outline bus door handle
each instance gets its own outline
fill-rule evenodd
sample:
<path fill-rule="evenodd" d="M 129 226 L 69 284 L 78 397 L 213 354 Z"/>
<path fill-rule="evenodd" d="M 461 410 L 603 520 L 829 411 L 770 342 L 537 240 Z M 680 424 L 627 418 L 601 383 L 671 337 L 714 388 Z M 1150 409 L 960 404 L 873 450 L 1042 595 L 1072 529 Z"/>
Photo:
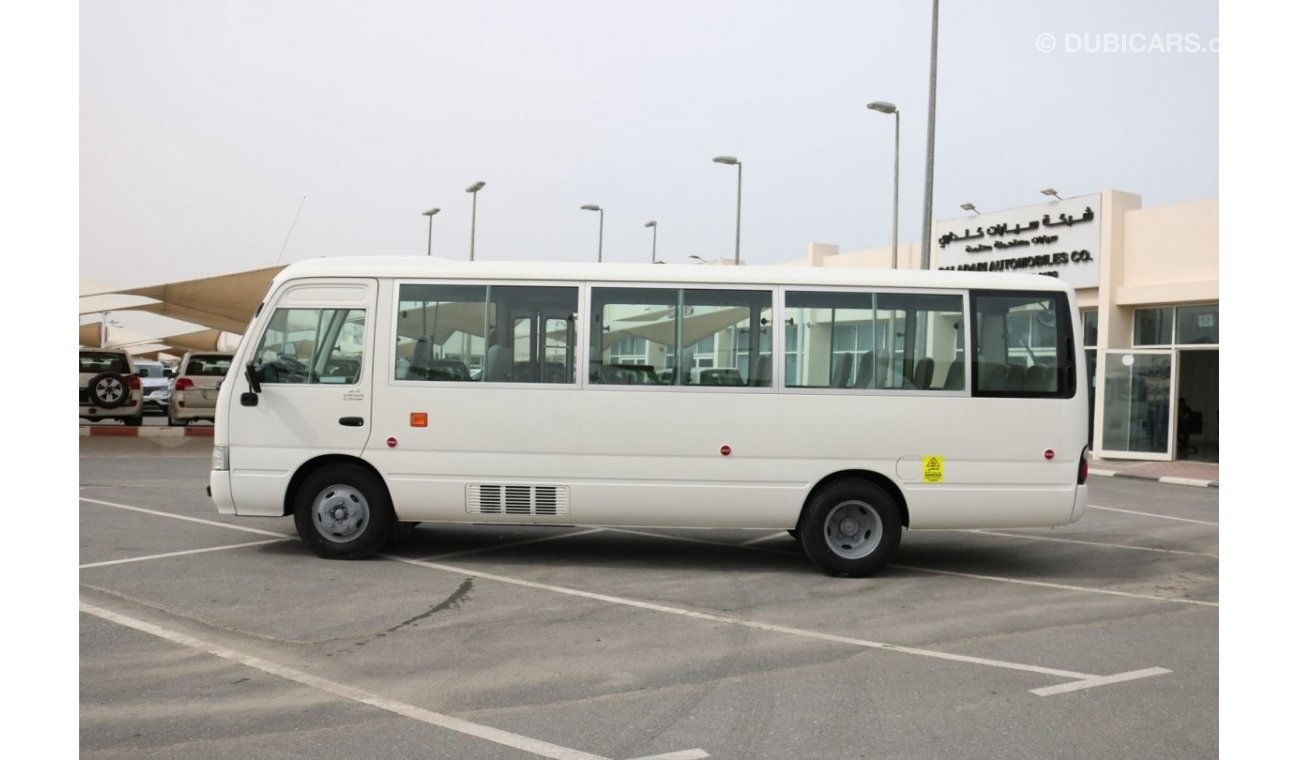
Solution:
<path fill-rule="evenodd" d="M 339 418 L 339 424 L 344 426 L 355 427 L 359 427 L 363 426 L 364 422 L 363 418 L 351 416 L 352 417 L 343 417 Z"/>

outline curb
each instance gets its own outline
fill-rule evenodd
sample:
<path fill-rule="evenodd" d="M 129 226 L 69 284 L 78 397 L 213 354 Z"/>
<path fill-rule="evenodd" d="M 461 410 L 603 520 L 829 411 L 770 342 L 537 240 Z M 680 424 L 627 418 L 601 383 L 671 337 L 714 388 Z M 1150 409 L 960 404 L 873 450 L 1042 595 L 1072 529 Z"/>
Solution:
<path fill-rule="evenodd" d="M 1090 467 L 1088 473 L 1089 477 L 1095 476 L 1106 477 L 1119 477 L 1136 479 L 1151 480 L 1167 484 L 1200 487 L 1219 488 L 1219 482 L 1215 480 L 1198 479 L 1175 476 L 1164 476 L 1148 475 L 1111 470 L 1094 469 Z"/>
<path fill-rule="evenodd" d="M 175 438 L 194 437 L 213 437 L 215 427 L 178 428 L 164 427 L 138 427 L 82 426 L 79 430 L 80 437 L 94 436 L 123 437 Z"/>

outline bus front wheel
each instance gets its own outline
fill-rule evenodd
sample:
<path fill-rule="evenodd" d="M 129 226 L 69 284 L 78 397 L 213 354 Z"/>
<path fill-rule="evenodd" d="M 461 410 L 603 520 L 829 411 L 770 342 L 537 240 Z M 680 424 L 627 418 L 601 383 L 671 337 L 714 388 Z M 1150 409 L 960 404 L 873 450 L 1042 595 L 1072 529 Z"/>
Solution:
<path fill-rule="evenodd" d="M 294 523 L 300 538 L 319 556 L 332 559 L 357 559 L 369 556 L 379 550 L 389 538 L 394 526 L 393 511 L 386 491 L 371 472 L 355 464 L 333 464 L 316 471 L 304 480 L 295 497 Z"/>
<path fill-rule="evenodd" d="M 901 537 L 900 510 L 893 497 L 880 487 L 863 480 L 845 480 L 829 485 L 812 498 L 798 528 L 799 538 L 810 559 L 827 575 L 857 577 L 870 575 L 891 559 L 898 547 Z"/>

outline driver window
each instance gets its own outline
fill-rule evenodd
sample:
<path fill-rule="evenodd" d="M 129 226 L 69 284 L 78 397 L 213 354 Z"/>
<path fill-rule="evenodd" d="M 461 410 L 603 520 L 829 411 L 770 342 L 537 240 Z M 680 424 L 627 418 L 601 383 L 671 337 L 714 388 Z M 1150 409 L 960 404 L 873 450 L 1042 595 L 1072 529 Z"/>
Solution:
<path fill-rule="evenodd" d="M 356 384 L 361 374 L 365 329 L 365 311 L 358 309 L 325 309 L 281 308 L 274 313 L 254 355 L 254 368 L 261 383 L 302 384 Z"/>

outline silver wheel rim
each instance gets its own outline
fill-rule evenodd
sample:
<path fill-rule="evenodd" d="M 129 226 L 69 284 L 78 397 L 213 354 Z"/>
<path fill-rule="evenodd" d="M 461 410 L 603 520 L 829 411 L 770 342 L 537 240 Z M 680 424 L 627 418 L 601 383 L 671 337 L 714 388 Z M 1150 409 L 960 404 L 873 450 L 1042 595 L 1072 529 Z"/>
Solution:
<path fill-rule="evenodd" d="M 883 533 L 883 523 L 879 514 L 873 506 L 865 502 L 857 500 L 849 500 L 841 503 L 832 508 L 825 519 L 823 532 L 828 548 L 837 556 L 847 559 L 861 559 L 873 553 L 880 544 Z"/>
<path fill-rule="evenodd" d="M 367 529 L 370 519 L 370 512 L 367 500 L 359 490 L 347 485 L 336 484 L 326 487 L 319 492 L 312 505 L 312 518 L 315 529 L 325 539 L 333 543 L 344 543 L 354 540 Z"/>

